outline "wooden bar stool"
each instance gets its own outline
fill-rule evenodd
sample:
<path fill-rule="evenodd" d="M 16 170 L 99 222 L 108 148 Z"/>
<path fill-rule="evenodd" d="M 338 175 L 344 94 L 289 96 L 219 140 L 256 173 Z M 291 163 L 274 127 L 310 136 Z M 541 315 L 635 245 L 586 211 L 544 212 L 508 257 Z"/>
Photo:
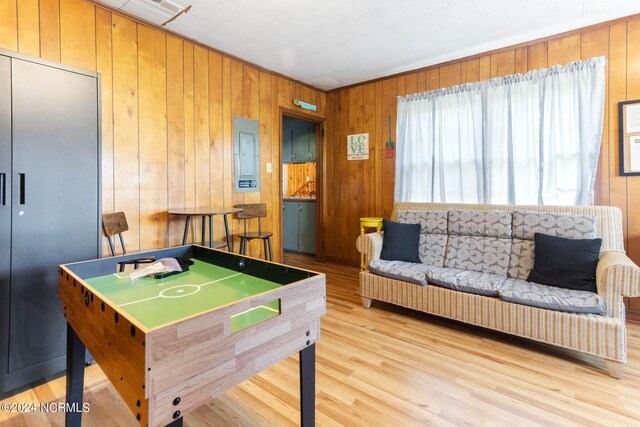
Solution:
<path fill-rule="evenodd" d="M 266 204 L 262 203 L 257 204 L 241 204 L 236 206 L 242 209 L 242 212 L 238 213 L 238 219 L 243 219 L 243 232 L 238 234 L 240 241 L 240 254 L 246 254 L 248 242 L 255 239 L 261 239 L 263 243 L 264 253 L 265 259 L 272 260 L 271 237 L 274 233 L 266 231 L 262 231 L 260 219 L 266 217 L 267 213 Z M 258 219 L 258 232 L 251 232 L 247 231 L 248 222 L 252 219 Z"/>
<path fill-rule="evenodd" d="M 122 255 L 128 254 L 127 252 L 122 233 L 129 230 L 128 225 L 124 212 L 115 212 L 117 213 L 105 214 L 102 217 L 103 231 L 108 240 L 110 251 L 112 256 L 116 256 L 116 249 L 113 236 L 118 235 L 122 250 Z M 120 262 L 118 263 L 119 271 L 123 272 L 127 264 L 133 264 L 134 268 L 138 268 L 139 264 L 155 262 L 155 257 L 146 257 Z"/>

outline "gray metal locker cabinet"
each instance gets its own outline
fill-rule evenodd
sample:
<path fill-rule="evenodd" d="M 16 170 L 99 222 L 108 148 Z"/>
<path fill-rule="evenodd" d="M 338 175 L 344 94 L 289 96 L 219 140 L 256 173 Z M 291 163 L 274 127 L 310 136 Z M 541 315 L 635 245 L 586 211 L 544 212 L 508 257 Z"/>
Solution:
<path fill-rule="evenodd" d="M 10 78 L 11 72 L 11 58 L 4 56 L 0 56 L 0 391 L 3 392 L 9 389 L 4 380 L 8 372 L 9 312 L 9 304 L 11 292 L 10 283 L 11 247 L 10 243 L 11 235 L 11 161 L 11 95 L 11 82 Z"/>
<path fill-rule="evenodd" d="M 0 149 L 4 155 L 9 144 L 10 156 L 2 156 L 0 174 L 10 175 L 6 182 L 7 204 L 2 206 L 0 233 L 10 229 L 11 239 L 0 239 L 0 253 L 10 252 L 10 284 L 6 279 L 5 265 L 0 272 L 3 289 L 10 285 L 10 300 L 3 298 L 0 307 L 2 322 L 0 389 L 6 391 L 64 369 L 66 345 L 66 325 L 57 291 L 57 264 L 95 258 L 100 255 L 99 138 L 98 78 L 96 74 L 16 55 L 11 61 L 11 120 L 12 139 L 8 144 L 4 136 Z M 0 134 L 6 134 L 7 117 L 0 117 Z M 10 169 L 6 169 L 6 158 L 11 160 Z M 1 65 L 6 64 L 7 56 L 2 56 Z M 2 105 L 0 112 L 6 114 L 7 107 Z M 4 79 L 1 91 L 7 88 Z"/>

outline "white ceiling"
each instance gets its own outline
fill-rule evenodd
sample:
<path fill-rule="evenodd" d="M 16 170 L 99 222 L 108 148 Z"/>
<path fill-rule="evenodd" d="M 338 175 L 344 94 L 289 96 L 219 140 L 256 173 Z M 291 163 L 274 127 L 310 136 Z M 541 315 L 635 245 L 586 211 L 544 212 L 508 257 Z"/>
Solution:
<path fill-rule="evenodd" d="M 640 0 L 170 0 L 183 8 L 191 5 L 191 9 L 166 25 L 168 29 L 252 63 L 322 89 L 332 89 L 479 53 L 551 35 L 640 12 Z M 162 24 L 173 16 L 154 5 L 154 0 L 101 0 L 101 2 L 123 10 L 154 24 Z"/>

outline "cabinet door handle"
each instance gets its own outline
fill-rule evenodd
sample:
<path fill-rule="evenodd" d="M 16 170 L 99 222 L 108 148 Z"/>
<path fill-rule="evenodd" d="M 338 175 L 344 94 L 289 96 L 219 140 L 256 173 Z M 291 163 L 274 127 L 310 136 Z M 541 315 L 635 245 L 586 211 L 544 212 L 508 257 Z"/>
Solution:
<path fill-rule="evenodd" d="M 5 206 L 6 206 L 6 173 L 0 173 L 0 205 Z"/>
<path fill-rule="evenodd" d="M 26 189 L 26 178 L 24 173 L 20 173 L 19 176 L 19 202 L 20 206 L 25 204 L 26 195 L 25 197 Z"/>

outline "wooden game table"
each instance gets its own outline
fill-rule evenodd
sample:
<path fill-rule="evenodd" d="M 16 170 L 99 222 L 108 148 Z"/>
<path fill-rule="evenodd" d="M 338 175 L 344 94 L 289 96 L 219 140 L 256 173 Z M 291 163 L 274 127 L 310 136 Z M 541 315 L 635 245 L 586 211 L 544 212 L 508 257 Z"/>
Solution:
<path fill-rule="evenodd" d="M 326 312 L 325 275 L 223 251 L 193 245 L 63 265 L 59 269 L 59 293 L 67 322 L 67 405 L 82 408 L 85 348 L 90 352 L 141 425 L 182 425 L 183 415 L 209 401 L 225 391 L 295 353 L 299 352 L 301 425 L 314 426 L 315 412 L 315 343 L 319 337 L 321 316 Z M 171 257 L 185 257 L 195 262 L 187 271 L 160 279 L 146 277 L 132 281 L 128 276 L 131 272 L 117 273 L 117 262 L 140 256 Z M 66 413 L 66 426 L 80 426 L 82 411 Z"/>

